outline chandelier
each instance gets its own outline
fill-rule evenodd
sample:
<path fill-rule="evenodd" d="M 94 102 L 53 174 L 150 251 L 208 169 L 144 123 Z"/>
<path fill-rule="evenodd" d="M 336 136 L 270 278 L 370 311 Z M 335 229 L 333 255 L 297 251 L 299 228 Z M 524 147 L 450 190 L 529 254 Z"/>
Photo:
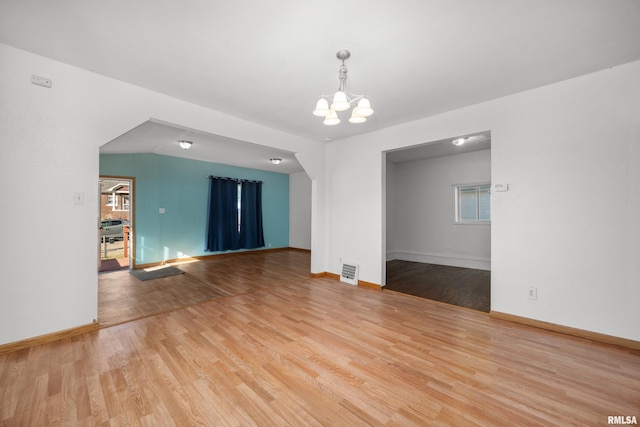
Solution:
<path fill-rule="evenodd" d="M 346 83 L 347 77 L 347 69 L 344 61 L 349 58 L 351 54 L 348 50 L 341 50 L 336 53 L 336 57 L 343 62 L 339 69 L 339 85 L 338 90 L 332 97 L 330 106 L 329 101 L 330 96 L 322 95 L 317 102 L 313 115 L 324 117 L 323 125 L 336 125 L 341 122 L 336 112 L 342 112 L 347 110 L 357 103 L 357 105 L 352 111 L 351 117 L 349 119 L 349 123 L 363 123 L 367 121 L 367 117 L 371 116 L 375 112 L 371 107 L 369 99 L 364 95 L 357 95 L 348 91 Z"/>

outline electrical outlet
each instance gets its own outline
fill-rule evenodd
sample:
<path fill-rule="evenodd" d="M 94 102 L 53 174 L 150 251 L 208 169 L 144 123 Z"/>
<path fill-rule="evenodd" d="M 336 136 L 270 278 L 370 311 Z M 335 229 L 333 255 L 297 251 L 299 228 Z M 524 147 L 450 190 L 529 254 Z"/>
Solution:
<path fill-rule="evenodd" d="M 537 300 L 537 288 L 535 287 L 529 287 L 527 297 L 528 299 Z"/>

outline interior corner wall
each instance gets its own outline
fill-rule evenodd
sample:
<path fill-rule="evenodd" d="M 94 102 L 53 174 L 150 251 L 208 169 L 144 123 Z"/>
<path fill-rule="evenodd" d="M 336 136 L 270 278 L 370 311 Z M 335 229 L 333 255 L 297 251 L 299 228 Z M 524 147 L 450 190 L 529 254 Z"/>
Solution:
<path fill-rule="evenodd" d="M 0 161 L 0 233 L 3 243 L 0 267 L 4 272 L 0 289 L 0 345 L 90 324 L 97 318 L 99 195 L 99 147 L 152 118 L 161 121 L 212 134 L 296 153 L 301 162 L 319 183 L 314 190 L 316 217 L 324 216 L 324 143 L 294 136 L 187 102 L 5 45 L 0 43 L 0 139 L 2 146 Z M 325 271 L 325 247 L 312 250 L 314 269 Z M 49 78 L 54 82 L 51 88 L 32 85 L 29 78 L 32 74 Z M 314 226 L 314 234 L 325 235 L 325 220 L 319 219 Z"/>
<path fill-rule="evenodd" d="M 134 234 L 135 238 L 135 262 L 142 265 L 180 258 L 213 254 L 205 251 L 206 224 L 209 175 L 262 181 L 262 213 L 266 248 L 283 248 L 289 246 L 289 175 L 202 161 L 152 154 L 100 154 L 100 175 L 135 177 L 136 183 L 134 198 L 135 214 Z M 165 213 L 158 213 L 162 207 Z"/>
<path fill-rule="evenodd" d="M 381 157 L 383 152 L 487 130 L 492 134 L 491 165 L 492 183 L 509 184 L 509 191 L 492 195 L 491 258 L 492 282 L 492 310 L 513 315 L 628 339 L 640 341 L 640 226 L 640 200 L 640 61 L 631 63 L 397 126 L 330 143 L 326 154 L 329 240 L 327 262 L 335 274 L 340 270 L 336 260 L 345 253 L 358 262 L 368 281 L 382 283 L 383 218 L 382 209 Z M 537 287 L 537 300 L 527 299 L 528 287 Z"/>
<path fill-rule="evenodd" d="M 491 252 L 491 225 L 486 223 L 470 224 L 456 224 L 455 219 L 454 185 L 491 183 L 490 149 L 473 152 L 401 163 L 395 166 L 395 182 L 392 187 L 387 186 L 387 194 L 392 193 L 394 198 L 392 206 L 394 222 L 391 227 L 394 231 L 394 248 L 393 259 L 477 269 L 490 270 Z"/>
<path fill-rule="evenodd" d="M 290 221 L 289 242 L 289 246 L 294 248 L 311 250 L 311 199 L 312 187 L 310 177 L 304 172 L 289 175 L 289 181 L 290 191 L 289 195 L 290 201 L 289 215 Z"/>

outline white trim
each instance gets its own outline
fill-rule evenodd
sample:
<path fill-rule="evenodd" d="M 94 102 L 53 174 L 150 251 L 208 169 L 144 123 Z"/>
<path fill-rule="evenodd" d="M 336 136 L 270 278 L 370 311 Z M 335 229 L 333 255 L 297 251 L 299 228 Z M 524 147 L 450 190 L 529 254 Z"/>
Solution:
<path fill-rule="evenodd" d="M 482 270 L 491 271 L 491 259 L 483 257 L 449 255 L 437 254 L 431 254 L 408 251 L 387 252 L 387 261 L 398 260 L 425 263 L 457 267 L 478 269 Z"/>

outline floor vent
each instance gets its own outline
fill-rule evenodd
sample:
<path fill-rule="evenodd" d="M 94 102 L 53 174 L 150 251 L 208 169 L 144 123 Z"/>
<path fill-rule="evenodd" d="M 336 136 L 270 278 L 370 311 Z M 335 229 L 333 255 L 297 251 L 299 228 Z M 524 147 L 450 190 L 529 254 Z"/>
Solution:
<path fill-rule="evenodd" d="M 358 285 L 358 265 L 351 263 L 346 263 L 346 262 L 342 264 L 342 268 L 340 277 L 340 281 L 354 285 Z"/>

